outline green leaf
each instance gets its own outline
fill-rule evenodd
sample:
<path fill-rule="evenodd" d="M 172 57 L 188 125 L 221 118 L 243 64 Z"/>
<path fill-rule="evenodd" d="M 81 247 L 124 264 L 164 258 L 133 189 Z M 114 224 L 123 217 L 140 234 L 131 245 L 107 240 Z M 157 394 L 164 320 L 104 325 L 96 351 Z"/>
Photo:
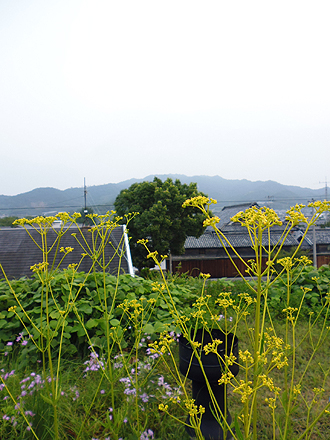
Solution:
<path fill-rule="evenodd" d="M 150 323 L 149 323 L 145 325 L 143 329 L 144 334 L 145 333 L 152 334 L 154 333 L 154 328 L 152 324 Z"/>
<path fill-rule="evenodd" d="M 154 331 L 157 332 L 162 332 L 166 330 L 166 326 L 161 322 L 156 322 L 154 325 Z"/>
<path fill-rule="evenodd" d="M 235 414 L 234 426 L 235 428 L 235 433 L 238 440 L 244 440 L 244 438 L 240 428 L 237 414 Z"/>
<path fill-rule="evenodd" d="M 52 319 L 58 319 L 60 317 L 60 313 L 56 310 L 54 310 L 49 314 Z"/>
<path fill-rule="evenodd" d="M 2 319 L 1 321 L 0 319 L 0 328 L 5 328 L 7 324 L 7 321 Z"/>
<path fill-rule="evenodd" d="M 111 319 L 110 322 L 110 324 L 114 327 L 116 327 L 120 325 L 120 321 L 119 320 L 114 318 L 115 319 Z"/>
<path fill-rule="evenodd" d="M 81 311 L 87 314 L 91 314 L 93 310 L 91 306 L 88 304 L 82 304 L 80 305 L 79 306 L 79 311 Z"/>
<path fill-rule="evenodd" d="M 99 323 L 99 321 L 95 319 L 89 319 L 86 324 L 87 325 L 85 325 L 87 329 L 90 329 L 94 327 L 97 327 Z"/>

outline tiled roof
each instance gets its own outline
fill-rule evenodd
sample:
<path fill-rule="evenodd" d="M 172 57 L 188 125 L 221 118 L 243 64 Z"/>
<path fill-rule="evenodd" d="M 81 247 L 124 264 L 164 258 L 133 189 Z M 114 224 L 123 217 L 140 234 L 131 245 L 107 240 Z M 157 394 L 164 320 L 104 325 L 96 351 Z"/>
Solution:
<path fill-rule="evenodd" d="M 322 228 L 316 227 L 315 233 L 316 241 L 317 244 L 329 244 L 330 246 L 330 228 Z M 312 228 L 308 231 L 307 235 L 308 239 L 313 243 L 313 232 Z"/>
<path fill-rule="evenodd" d="M 30 266 L 42 262 L 42 252 L 32 240 L 41 245 L 41 238 L 39 233 L 33 229 L 29 229 L 30 237 L 26 231 L 22 228 L 2 228 L 0 231 L 0 261 L 6 274 L 9 279 L 18 278 L 24 276 L 31 276 Z M 122 272 L 133 274 L 131 257 L 126 233 L 124 231 L 124 226 L 120 226 L 113 230 L 111 234 L 110 243 L 105 248 L 105 252 L 106 262 L 110 262 L 107 272 L 116 273 L 120 263 Z M 72 228 L 61 237 L 60 247 L 72 247 L 73 251 L 68 254 L 61 265 L 66 268 L 69 264 L 80 262 L 84 251 L 72 234 L 76 233 L 79 240 L 82 244 L 83 240 L 77 228 Z M 91 258 L 85 257 L 79 267 L 79 270 L 87 272 L 91 266 Z M 82 228 L 81 230 L 89 246 L 92 248 L 92 234 L 87 230 L 90 228 Z M 51 228 L 47 233 L 48 247 L 53 244 L 57 236 Z M 120 248 L 123 252 L 123 256 L 120 261 L 119 255 L 114 252 L 120 243 Z M 55 264 L 57 264 L 63 256 L 63 253 L 58 253 Z M 49 256 L 49 262 L 51 262 L 54 255 L 54 249 Z M 0 269 L 0 278 L 4 277 Z"/>
<path fill-rule="evenodd" d="M 221 248 L 223 247 L 221 243 L 213 229 L 209 229 L 204 232 L 204 234 L 198 238 L 192 237 L 191 236 L 187 237 L 185 244 L 185 249 L 200 249 Z M 234 248 L 251 247 L 251 241 L 248 233 L 246 229 L 238 224 L 224 226 L 221 230 Z M 270 240 L 270 244 L 274 246 L 278 243 L 281 238 L 284 228 L 285 227 L 274 227 L 271 229 Z M 298 246 L 300 234 L 290 233 L 286 239 L 284 245 L 287 246 Z M 302 247 L 311 247 L 312 242 L 305 240 Z M 268 245 L 268 238 L 266 234 L 264 234 L 264 245 Z M 229 246 L 224 240 L 225 247 L 229 247 Z"/>
<path fill-rule="evenodd" d="M 233 247 L 238 248 L 243 248 L 251 247 L 251 242 L 247 230 L 238 223 L 231 223 L 231 218 L 238 213 L 254 206 L 259 207 L 258 203 L 244 203 L 244 204 L 228 206 L 223 208 L 220 214 L 220 221 L 217 226 L 225 235 Z M 185 249 L 211 249 L 223 247 L 215 232 L 211 226 L 208 226 L 203 235 L 197 238 L 191 236 L 187 237 L 185 244 Z M 293 229 L 285 241 L 284 245 L 289 247 L 298 245 L 303 234 L 303 230 L 298 227 Z M 316 229 L 316 244 L 330 244 L 330 228 L 323 229 L 318 227 Z M 276 245 L 281 238 L 285 225 L 271 228 L 271 232 L 270 241 L 271 245 Z M 313 232 L 311 228 L 305 238 L 301 247 L 310 249 L 313 244 Z M 267 246 L 268 240 L 265 234 L 264 236 L 265 242 L 263 243 Z M 230 246 L 224 242 L 225 246 Z"/>
<path fill-rule="evenodd" d="M 185 249 L 200 249 L 221 248 L 223 247 L 215 232 L 208 230 L 198 238 L 192 237 L 187 237 L 185 244 Z M 249 235 L 246 230 L 240 226 L 236 227 L 231 227 L 223 228 L 222 231 L 228 240 L 234 248 L 251 247 L 251 241 Z M 278 229 L 271 231 L 270 240 L 271 245 L 276 245 L 281 238 L 283 229 L 278 228 Z M 297 239 L 291 234 L 290 234 L 285 241 L 285 246 L 297 246 L 299 243 Z M 268 239 L 266 235 L 264 235 L 264 245 L 268 245 Z M 224 241 L 225 247 L 229 247 L 229 245 Z"/>

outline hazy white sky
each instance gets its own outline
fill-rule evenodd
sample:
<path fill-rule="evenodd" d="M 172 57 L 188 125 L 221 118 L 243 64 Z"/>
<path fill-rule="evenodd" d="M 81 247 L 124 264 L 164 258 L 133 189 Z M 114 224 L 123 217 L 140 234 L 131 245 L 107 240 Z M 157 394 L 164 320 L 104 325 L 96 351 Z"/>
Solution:
<path fill-rule="evenodd" d="M 275 180 L 281 183 L 314 188 L 322 187 L 326 178 L 330 178 L 329 166 L 330 152 L 330 32 L 329 19 L 330 5 L 328 1 L 278 1 L 108 0 L 0 0 L 0 137 L 1 155 L 0 194 L 12 195 L 47 186 L 63 189 L 83 185 L 84 176 L 89 186 L 143 177 L 150 174 L 179 173 L 190 175 L 219 175 L 228 179 Z"/>

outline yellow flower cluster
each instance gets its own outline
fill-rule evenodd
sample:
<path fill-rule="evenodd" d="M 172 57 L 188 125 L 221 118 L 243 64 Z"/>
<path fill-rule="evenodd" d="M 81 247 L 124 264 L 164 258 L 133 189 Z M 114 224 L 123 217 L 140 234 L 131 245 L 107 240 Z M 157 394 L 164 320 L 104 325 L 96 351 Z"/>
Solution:
<path fill-rule="evenodd" d="M 217 202 L 216 200 L 203 196 L 197 196 L 195 197 L 194 197 L 185 201 L 182 205 L 183 208 L 189 207 L 196 207 L 202 210 L 203 212 L 205 209 L 205 205 L 209 206 L 212 204 L 216 204 Z"/>
<path fill-rule="evenodd" d="M 293 389 L 293 392 L 296 397 L 298 395 L 301 394 L 301 385 L 299 384 L 297 385 L 295 385 Z"/>
<path fill-rule="evenodd" d="M 233 217 L 232 216 L 231 221 L 240 223 L 242 227 L 243 226 L 248 228 L 255 227 L 259 227 L 263 230 L 276 225 L 282 225 L 282 223 L 274 210 L 266 207 L 258 208 L 254 206 L 249 208 L 244 212 L 242 211 L 238 213 Z"/>
<path fill-rule="evenodd" d="M 79 265 L 76 263 L 72 263 L 68 265 L 68 269 L 74 270 Z"/>
<path fill-rule="evenodd" d="M 318 213 L 322 213 L 330 210 L 330 201 L 323 200 L 325 201 L 321 202 L 322 201 L 316 201 L 309 204 L 308 206 L 314 208 L 317 214 Z"/>
<path fill-rule="evenodd" d="M 207 344 L 203 347 L 203 351 L 204 350 L 206 355 L 207 355 L 212 352 L 213 353 L 217 353 L 217 349 L 218 345 L 222 344 L 224 342 L 218 339 L 215 339 L 214 341 Z"/>
<path fill-rule="evenodd" d="M 254 362 L 253 356 L 251 354 L 248 350 L 245 350 L 244 352 L 241 350 L 239 350 L 239 356 L 240 360 L 242 360 L 245 364 L 249 363 L 253 364 Z"/>
<path fill-rule="evenodd" d="M 277 369 L 280 369 L 287 365 L 288 365 L 288 359 L 285 355 L 285 349 L 290 349 L 290 345 L 284 348 L 284 341 L 280 338 L 275 335 L 270 335 L 267 331 L 264 333 L 265 341 L 265 345 L 267 353 L 271 352 L 271 363 L 276 366 Z M 271 328 L 267 330 L 270 332 L 273 330 Z"/>
<path fill-rule="evenodd" d="M 199 308 L 203 306 L 203 305 L 207 305 L 208 299 L 211 298 L 211 295 L 205 295 L 197 299 L 195 303 L 193 303 L 193 307 L 197 307 Z"/>
<path fill-rule="evenodd" d="M 239 293 L 238 296 L 243 300 L 244 300 L 247 305 L 248 306 L 252 304 L 254 302 L 256 302 L 256 299 L 251 297 L 248 293 Z"/>
<path fill-rule="evenodd" d="M 168 405 L 164 405 L 162 402 L 161 404 L 159 404 L 158 408 L 161 412 L 162 411 L 166 412 L 168 409 Z"/>
<path fill-rule="evenodd" d="M 228 366 L 233 365 L 235 364 L 237 359 L 234 355 L 235 354 L 231 353 L 230 354 L 229 356 L 225 354 L 224 359 L 225 357 L 225 364 Z"/>
<path fill-rule="evenodd" d="M 24 218 L 18 219 L 13 222 L 14 225 L 18 225 L 24 227 L 25 225 L 36 226 L 42 229 L 46 229 L 51 228 L 55 220 L 61 220 L 64 226 L 67 223 L 76 223 L 77 218 L 81 217 L 81 213 L 75 213 L 71 215 L 66 212 L 61 212 L 54 216 L 48 216 L 46 217 L 42 216 L 38 216 L 32 219 L 28 219 Z"/>
<path fill-rule="evenodd" d="M 271 409 L 275 410 L 276 406 L 276 398 L 266 398 L 265 401 Z"/>
<path fill-rule="evenodd" d="M 148 253 L 147 258 L 150 258 L 154 260 L 154 261 L 158 259 L 157 258 L 158 252 L 156 251 L 152 252 L 149 252 L 149 255 Z"/>
<path fill-rule="evenodd" d="M 211 217 L 204 220 L 203 225 L 205 227 L 209 226 L 216 227 L 216 225 L 220 222 L 220 218 L 216 216 L 212 217 Z"/>
<path fill-rule="evenodd" d="M 293 265 L 293 261 L 291 257 L 283 257 L 285 258 L 278 259 L 277 262 L 279 264 L 286 270 L 291 270 L 291 269 Z"/>
<path fill-rule="evenodd" d="M 69 222 L 74 223 L 75 223 L 76 219 L 81 217 L 81 214 L 76 212 L 71 215 L 73 216 L 70 216 L 70 214 L 66 212 L 61 212 L 56 215 L 56 217 L 57 219 L 62 221 L 65 224 Z"/>
<path fill-rule="evenodd" d="M 130 300 L 125 299 L 122 303 L 118 305 L 118 307 L 123 309 L 123 312 L 127 314 L 131 319 L 135 320 L 142 314 L 143 310 L 144 309 L 142 303 L 141 305 L 141 300 L 143 300 L 143 297 L 139 300 L 136 299 Z"/>
<path fill-rule="evenodd" d="M 293 313 L 299 310 L 297 308 L 289 307 L 282 310 L 282 311 L 287 314 L 287 320 L 291 322 L 293 324 L 295 320 L 295 315 L 294 317 Z"/>
<path fill-rule="evenodd" d="M 229 384 L 234 377 L 234 375 L 229 371 L 227 372 L 222 374 L 222 377 L 218 380 L 218 384 L 220 385 L 225 384 Z"/>
<path fill-rule="evenodd" d="M 193 417 L 199 415 L 197 414 L 203 415 L 201 414 L 205 413 L 205 409 L 201 404 L 198 408 L 194 403 L 194 399 L 188 399 L 184 401 L 186 408 L 188 409 L 189 415 Z"/>
<path fill-rule="evenodd" d="M 137 245 L 138 244 L 146 245 L 148 243 L 148 239 L 140 239 L 137 241 Z"/>
<path fill-rule="evenodd" d="M 268 377 L 266 374 L 263 374 L 258 377 L 262 382 L 262 386 L 264 386 L 268 387 L 269 390 L 276 393 L 277 396 L 281 388 L 275 387 L 275 386 L 272 378 Z"/>
<path fill-rule="evenodd" d="M 231 297 L 231 293 L 229 292 L 222 292 L 221 294 L 220 292 L 218 299 L 216 299 L 215 303 L 219 305 L 221 307 L 225 309 L 235 304 L 234 300 Z"/>
<path fill-rule="evenodd" d="M 159 341 L 155 341 L 149 344 L 151 354 L 152 353 L 156 353 L 161 355 L 166 353 L 169 349 L 170 345 L 176 340 L 168 333 L 165 332 L 160 335 L 160 339 Z"/>
<path fill-rule="evenodd" d="M 166 288 L 165 284 L 157 282 L 153 282 L 155 283 L 152 283 L 152 290 L 155 291 L 160 292 L 160 293 L 164 291 Z"/>
<path fill-rule="evenodd" d="M 75 249 L 71 247 L 61 247 L 60 250 L 60 252 L 67 254 L 73 251 Z"/>
<path fill-rule="evenodd" d="M 234 387 L 233 392 L 241 395 L 241 399 L 242 403 L 245 403 L 248 399 L 251 394 L 252 394 L 253 390 L 251 386 L 249 385 L 252 385 L 252 382 L 250 381 L 245 382 L 244 380 L 240 380 L 240 385 L 236 387 Z"/>
<path fill-rule="evenodd" d="M 38 263 L 30 267 L 30 271 L 31 270 L 36 273 L 39 273 L 43 271 L 47 268 L 48 264 L 47 262 L 42 262 L 44 263 Z"/>
<path fill-rule="evenodd" d="M 304 214 L 300 210 L 305 207 L 305 205 L 299 204 L 298 204 L 293 207 L 292 207 L 287 211 L 287 215 L 284 219 L 289 222 L 294 226 L 299 224 L 300 223 L 308 223 L 308 221 Z"/>

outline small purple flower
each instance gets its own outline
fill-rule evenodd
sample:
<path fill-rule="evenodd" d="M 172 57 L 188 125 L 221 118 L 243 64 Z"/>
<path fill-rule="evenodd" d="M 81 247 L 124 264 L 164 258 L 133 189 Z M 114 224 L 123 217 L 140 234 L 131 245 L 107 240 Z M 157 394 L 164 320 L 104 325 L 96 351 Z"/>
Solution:
<path fill-rule="evenodd" d="M 12 343 L 11 341 L 6 344 L 8 346 L 12 346 L 13 345 L 13 341 Z"/>
<path fill-rule="evenodd" d="M 19 342 L 23 337 L 23 333 L 22 332 L 18 334 L 20 335 L 16 338 L 16 342 Z"/>
<path fill-rule="evenodd" d="M 100 389 L 100 394 L 105 394 L 105 390 L 103 388 L 101 391 Z"/>
<path fill-rule="evenodd" d="M 21 344 L 22 346 L 26 346 L 28 344 L 28 340 L 23 340 Z"/>
<path fill-rule="evenodd" d="M 149 397 L 146 393 L 142 393 L 144 394 L 140 395 L 141 400 L 146 403 L 147 402 L 149 401 Z"/>
<path fill-rule="evenodd" d="M 147 429 L 149 430 L 145 430 L 142 434 L 141 433 L 140 440 L 153 440 L 154 438 L 154 434 L 152 430 L 151 429 Z"/>

